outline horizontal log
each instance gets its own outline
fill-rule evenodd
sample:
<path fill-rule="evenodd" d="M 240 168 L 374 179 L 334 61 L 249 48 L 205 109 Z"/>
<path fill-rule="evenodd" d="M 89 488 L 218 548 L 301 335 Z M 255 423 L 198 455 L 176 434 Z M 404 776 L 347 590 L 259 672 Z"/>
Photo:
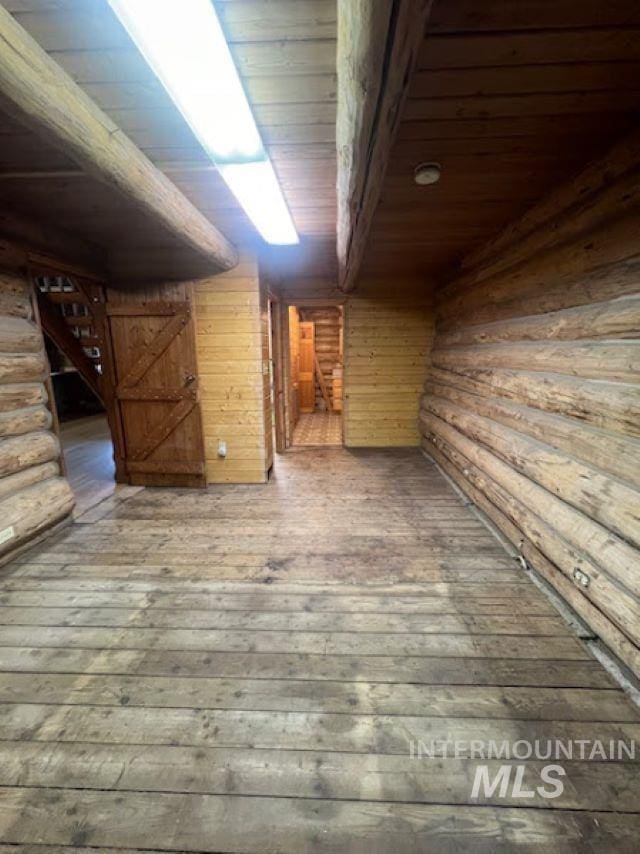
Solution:
<path fill-rule="evenodd" d="M 37 405 L 41 403 L 46 403 L 47 399 L 47 395 L 45 387 L 42 383 L 11 383 L 6 385 L 0 385 L 0 412 L 5 412 Z"/>
<path fill-rule="evenodd" d="M 25 318 L 0 315 L 0 351 L 7 353 L 31 353 L 40 351 L 44 345 L 41 332 L 35 324 Z"/>
<path fill-rule="evenodd" d="M 73 493 L 66 479 L 59 477 L 52 477 L 0 501 L 0 517 L 4 526 L 14 528 L 14 536 L 0 545 L 0 553 L 10 552 L 16 547 L 63 518 L 70 513 L 74 505 Z"/>
<path fill-rule="evenodd" d="M 517 431 L 439 397 L 425 396 L 422 404 L 425 409 L 454 427 L 468 437 L 486 446 L 494 453 L 521 473 L 558 496 L 595 521 L 638 546 L 640 541 L 640 491 L 580 461 L 573 456 L 555 449 L 547 444 L 525 436 Z"/>
<path fill-rule="evenodd" d="M 56 459 L 60 454 L 60 446 L 57 438 L 53 433 L 45 431 L 39 431 L 19 436 L 0 440 L 0 476 L 5 476 L 20 470 Z"/>
<path fill-rule="evenodd" d="M 637 570 L 640 555 L 638 551 L 592 520 L 522 474 L 494 454 L 436 416 L 428 415 L 426 419 L 421 417 L 422 424 L 484 471 L 500 486 L 512 495 L 518 496 L 518 500 L 542 519 L 553 519 L 553 526 L 559 535 L 576 550 L 587 556 L 594 565 L 600 566 L 603 572 L 623 585 L 636 597 L 640 596 L 640 577 Z M 635 629 L 640 631 L 640 621 Z"/>
<path fill-rule="evenodd" d="M 8 269 L 0 269 L 0 293 L 10 293 L 28 298 L 30 295 L 30 286 L 26 277 L 21 273 Z"/>
<path fill-rule="evenodd" d="M 594 379 L 619 380 L 625 382 L 640 382 L 640 342 L 607 341 L 603 342 L 525 342 L 490 344 L 476 346 L 441 348 L 438 342 L 431 355 L 433 365 L 446 369 L 482 368 L 486 367 L 546 371 Z"/>
<path fill-rule="evenodd" d="M 622 217 L 632 217 L 640 199 L 640 172 L 637 167 L 637 150 L 640 143 L 640 134 L 636 133 L 634 147 L 636 151 L 636 163 L 616 181 L 611 178 L 608 183 L 598 185 L 593 192 L 573 197 L 572 202 L 565 210 L 559 210 L 555 218 L 531 231 L 501 254 L 488 258 L 453 283 L 448 294 L 459 293 L 489 279 L 541 255 L 553 251 L 556 247 L 577 242 L 585 235 L 602 227 L 607 221 Z"/>
<path fill-rule="evenodd" d="M 634 216 L 609 222 L 577 242 L 556 247 L 551 251 L 496 276 L 482 285 L 450 296 L 444 291 L 439 295 L 438 316 L 445 324 L 457 326 L 463 317 L 472 317 L 474 323 L 491 322 L 501 316 L 495 309 L 501 302 L 532 296 L 544 301 L 549 291 L 560 296 L 565 288 L 563 307 L 570 307 L 568 285 L 578 292 L 574 306 L 638 291 L 637 279 L 629 281 L 625 273 L 625 265 L 637 270 L 638 256 L 635 234 L 637 228 Z M 545 308 L 529 309 L 522 308 L 517 315 L 542 312 Z M 612 271 L 612 281 L 606 282 L 607 270 Z"/>
<path fill-rule="evenodd" d="M 478 270 L 497 257 L 508 258 L 513 247 L 517 246 L 520 253 L 530 255 L 540 247 L 539 243 L 531 241 L 530 235 L 545 235 L 546 241 L 553 240 L 558 231 L 566 240 L 566 228 L 581 222 L 579 214 L 591 211 L 592 217 L 594 205 L 608 213 L 617 211 L 620 201 L 627 200 L 609 196 L 612 190 L 617 191 L 621 184 L 624 193 L 630 189 L 637 189 L 638 177 L 637 167 L 640 150 L 640 133 L 636 130 L 615 144 L 605 156 L 590 164 L 575 177 L 563 184 L 502 231 L 500 235 L 467 257 L 463 263 L 463 268 Z"/>
<path fill-rule="evenodd" d="M 4 477 L 0 477 L 0 499 L 17 493 L 31 486 L 60 474 L 60 468 L 57 462 L 52 461 L 30 467 Z"/>
<path fill-rule="evenodd" d="M 148 159 L 97 106 L 78 85 L 40 46 L 4 8 L 0 6 L 0 88 L 12 107 L 12 112 L 50 143 L 61 149 L 91 175 L 115 188 L 156 222 L 164 226 L 213 270 L 228 270 L 238 263 L 237 251 L 226 239 Z"/>
<path fill-rule="evenodd" d="M 0 289 L 0 315 L 28 319 L 32 316 L 32 311 L 30 299 L 26 296 L 5 292 Z"/>
<path fill-rule="evenodd" d="M 30 432 L 47 429 L 51 426 L 52 420 L 51 412 L 46 406 L 40 405 L 31 407 L 0 413 L 0 437 L 6 437 L 15 436 Z"/>
<path fill-rule="evenodd" d="M 29 382 L 40 381 L 44 379 L 48 370 L 48 365 L 44 350 L 36 353 L 20 354 L 4 353 L 0 352 L 0 384 Z"/>
<path fill-rule="evenodd" d="M 512 341 L 534 341 L 555 339 L 608 338 L 640 338 L 640 296 L 632 296 L 585 306 L 477 325 L 460 327 L 438 335 L 437 342 L 439 349 L 462 345 L 494 343 Z"/>
<path fill-rule="evenodd" d="M 640 383 L 640 256 L 633 234 L 638 229 L 635 214 L 640 196 L 640 134 L 636 130 L 603 158 L 546 197 L 491 241 L 462 260 L 458 273 L 438 294 L 438 333 L 432 371 L 426 385 L 421 424 L 457 483 L 476 492 L 474 498 L 500 528 L 636 673 L 640 670 L 638 584 L 640 529 L 640 495 L 635 487 L 640 479 Z M 591 580 L 586 590 L 575 587 L 574 568 L 581 568 Z"/>
<path fill-rule="evenodd" d="M 604 430 L 640 437 L 640 392 L 637 385 L 585 380 L 559 374 L 499 369 L 476 369 L 468 368 L 462 372 L 441 370 L 434 366 L 429 373 L 433 379 L 460 388 L 486 394 L 490 389 L 492 393 L 536 408 L 574 418 Z"/>
<path fill-rule="evenodd" d="M 423 450 L 434 459 L 441 468 L 463 491 L 513 545 L 536 572 L 549 582 L 573 609 L 602 640 L 636 675 L 640 675 L 640 651 L 634 643 L 596 606 L 587 599 L 582 590 L 542 553 L 504 513 L 479 489 L 469 479 L 469 464 L 467 464 L 467 476 L 440 450 L 433 443 L 423 440 Z"/>
<path fill-rule="evenodd" d="M 507 517 L 512 525 L 519 529 L 574 585 L 573 572 L 577 566 L 589 576 L 590 582 L 588 588 L 576 587 L 585 597 L 604 612 L 634 643 L 638 643 L 640 608 L 637 597 L 614 581 L 585 553 L 572 547 L 553 525 L 537 514 L 529 504 L 520 500 L 520 493 L 515 494 L 501 485 L 488 472 L 462 453 L 442 436 L 435 424 L 429 426 L 428 447 L 437 449 L 460 471 L 460 484 L 469 483 L 478 490 Z"/>
<path fill-rule="evenodd" d="M 549 413 L 517 403 L 494 397 L 485 390 L 478 389 L 478 393 L 463 390 L 433 379 L 425 384 L 425 396 L 433 395 L 445 398 L 472 412 L 476 412 L 563 450 L 590 464 L 623 480 L 640 487 L 640 441 L 591 427 L 575 419 Z"/>
<path fill-rule="evenodd" d="M 552 273 L 544 283 L 534 282 L 513 291 L 507 286 L 495 295 L 494 299 L 485 303 L 479 301 L 468 313 L 461 304 L 459 315 L 440 319 L 439 333 L 459 327 L 546 313 L 610 300 L 638 294 L 638 279 L 640 275 L 640 260 L 631 258 L 566 278 L 554 279 Z"/>
<path fill-rule="evenodd" d="M 31 317 L 32 311 L 29 290 L 26 280 L 22 277 L 12 273 L 0 271 L 0 315 L 7 315 L 13 317 L 19 317 L 27 319 Z"/>

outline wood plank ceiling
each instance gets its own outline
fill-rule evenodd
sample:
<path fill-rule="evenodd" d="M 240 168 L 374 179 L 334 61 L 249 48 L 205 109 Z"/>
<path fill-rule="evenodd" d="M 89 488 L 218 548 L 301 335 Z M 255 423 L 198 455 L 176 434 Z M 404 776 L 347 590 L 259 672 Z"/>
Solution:
<path fill-rule="evenodd" d="M 216 5 L 265 141 L 279 176 L 302 241 L 299 248 L 268 253 L 275 276 L 332 274 L 335 268 L 335 134 L 336 88 L 335 66 L 336 0 L 216 0 Z M 171 101 L 104 0 L 3 0 L 5 6 L 31 35 L 201 211 L 240 249 L 261 249 L 265 246 Z M 53 219 L 58 225 L 104 245 L 136 248 L 143 266 L 147 255 L 172 246 L 168 236 L 142 219 L 136 210 L 123 207 L 121 198 L 105 186 L 80 173 L 73 163 L 22 128 L 6 120 L 0 133 L 0 201 L 21 211 Z"/>
<path fill-rule="evenodd" d="M 640 97 L 640 6 L 633 0 L 436 0 L 376 213 L 363 268 L 366 273 L 440 275 L 475 247 L 483 243 L 560 181 L 575 173 L 636 123 Z M 216 0 L 216 5 L 303 241 L 299 248 L 265 253 L 272 275 L 285 278 L 335 276 L 335 228 L 336 0 Z M 227 237 L 241 248 L 266 248 L 104 0 L 2 0 L 20 23 Z M 150 255 L 170 275 L 181 257 L 170 236 L 148 223 L 110 189 L 79 173 L 73 163 L 7 119 L 0 127 L 0 204 L 44 217 L 101 244 L 126 249 L 133 274 L 147 268 Z M 443 170 L 439 185 L 418 188 L 412 181 L 413 168 L 422 161 L 437 161 Z"/>
<path fill-rule="evenodd" d="M 569 178 L 637 122 L 640 93 L 640 6 L 636 0 L 583 0 L 436 0 L 388 169 L 379 206 L 371 229 L 364 269 L 374 273 L 411 272 L 437 276 L 501 229 L 559 182 Z M 413 183 L 413 167 L 426 160 L 441 163 L 442 177 L 438 185 L 419 187 Z"/>

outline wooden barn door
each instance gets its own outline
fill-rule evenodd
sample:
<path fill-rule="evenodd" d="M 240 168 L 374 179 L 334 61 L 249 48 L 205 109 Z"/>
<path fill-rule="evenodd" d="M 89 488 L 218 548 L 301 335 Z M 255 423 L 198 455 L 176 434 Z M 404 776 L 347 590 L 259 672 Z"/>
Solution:
<path fill-rule="evenodd" d="M 124 437 L 124 463 L 129 482 L 136 485 L 179 486 L 206 486 L 203 431 L 198 396 L 194 319 L 189 301 L 135 302 L 107 303 L 106 307 L 114 356 L 115 395 L 120 414 Z"/>
<path fill-rule="evenodd" d="M 314 412 L 315 407 L 315 330 L 313 322 L 300 322 L 299 327 L 300 332 L 299 349 L 299 371 L 298 380 L 300 411 L 304 413 Z"/>

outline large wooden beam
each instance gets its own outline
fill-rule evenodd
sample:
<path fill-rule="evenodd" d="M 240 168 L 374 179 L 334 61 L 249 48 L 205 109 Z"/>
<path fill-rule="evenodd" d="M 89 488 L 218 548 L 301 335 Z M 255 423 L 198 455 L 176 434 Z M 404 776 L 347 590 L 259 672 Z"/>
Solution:
<path fill-rule="evenodd" d="M 156 221 L 164 226 L 210 266 L 211 272 L 218 272 L 235 267 L 239 259 L 235 248 L 181 193 L 95 104 L 71 78 L 63 71 L 0 4 L 0 91 L 16 117 L 74 160 L 89 174 L 115 188 Z"/>
<path fill-rule="evenodd" d="M 337 198 L 338 203 L 337 246 L 340 289 L 346 292 L 353 290 L 361 264 L 369 231 L 379 198 L 393 141 L 401 116 L 408 85 L 425 32 L 432 0 L 338 0 L 338 104 L 336 132 L 338 159 Z"/>

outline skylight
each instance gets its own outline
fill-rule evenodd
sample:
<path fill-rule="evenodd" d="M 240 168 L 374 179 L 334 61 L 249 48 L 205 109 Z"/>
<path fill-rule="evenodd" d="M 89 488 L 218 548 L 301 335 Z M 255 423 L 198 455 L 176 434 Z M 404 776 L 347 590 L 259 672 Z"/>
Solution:
<path fill-rule="evenodd" d="M 111 6 L 146 60 L 169 94 L 234 195 L 265 241 L 272 244 L 295 244 L 299 239 L 275 172 L 266 152 L 214 7 L 210 0 L 108 0 Z"/>

